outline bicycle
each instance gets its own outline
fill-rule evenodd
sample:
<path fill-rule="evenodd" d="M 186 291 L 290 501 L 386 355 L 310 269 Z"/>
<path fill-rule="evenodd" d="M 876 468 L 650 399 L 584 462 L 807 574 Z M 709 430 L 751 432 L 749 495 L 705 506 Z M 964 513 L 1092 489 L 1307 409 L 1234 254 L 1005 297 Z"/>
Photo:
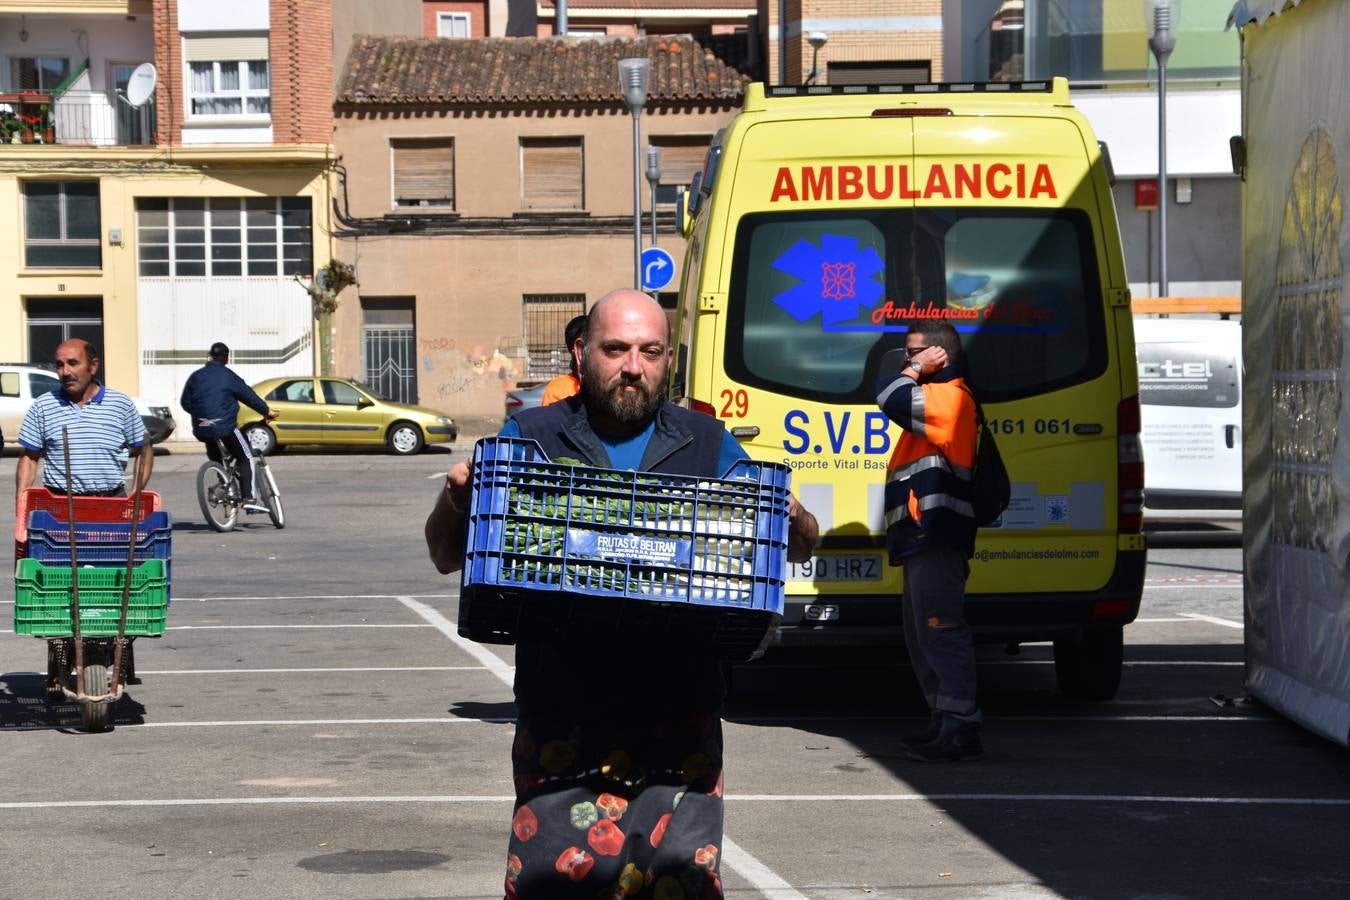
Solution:
<path fill-rule="evenodd" d="M 221 461 L 209 460 L 200 467 L 197 479 L 197 490 L 200 506 L 209 526 L 217 532 L 230 532 L 237 524 L 239 513 L 244 504 L 238 470 L 238 463 L 228 451 L 222 439 L 216 437 L 215 442 L 220 451 Z M 265 456 L 255 458 L 256 465 L 255 478 L 257 493 L 274 526 L 279 529 L 285 528 L 285 517 L 280 493 Z"/>

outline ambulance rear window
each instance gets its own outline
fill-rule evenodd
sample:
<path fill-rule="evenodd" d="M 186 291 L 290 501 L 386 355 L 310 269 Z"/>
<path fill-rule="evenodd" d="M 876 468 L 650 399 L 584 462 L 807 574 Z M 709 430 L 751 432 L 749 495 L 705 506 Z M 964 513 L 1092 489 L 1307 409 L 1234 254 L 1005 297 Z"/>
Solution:
<path fill-rule="evenodd" d="M 966 348 L 969 381 L 985 402 L 1011 401 L 1090 380 L 1104 373 L 1108 356 L 1102 298 L 1089 219 L 1077 210 L 925 209 L 820 211 L 748 215 L 740 221 L 732 273 L 725 367 L 732 379 L 787 395 L 822 402 L 870 404 L 881 360 L 886 351 L 904 346 L 909 324 L 919 318 L 944 317 L 956 327 Z"/>

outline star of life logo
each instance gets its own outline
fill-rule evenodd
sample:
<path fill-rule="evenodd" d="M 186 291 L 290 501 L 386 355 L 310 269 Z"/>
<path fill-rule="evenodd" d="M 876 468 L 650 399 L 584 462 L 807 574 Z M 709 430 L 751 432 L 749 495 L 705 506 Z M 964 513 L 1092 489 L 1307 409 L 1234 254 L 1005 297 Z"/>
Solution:
<path fill-rule="evenodd" d="M 817 245 L 805 239 L 799 240 L 771 264 L 774 269 L 796 279 L 798 283 L 774 297 L 772 301 L 802 323 L 819 314 L 823 325 L 832 325 L 857 319 L 861 310 L 872 310 L 885 291 L 879 277 L 885 266 L 876 250 L 870 246 L 860 246 L 857 238 L 822 234 Z"/>

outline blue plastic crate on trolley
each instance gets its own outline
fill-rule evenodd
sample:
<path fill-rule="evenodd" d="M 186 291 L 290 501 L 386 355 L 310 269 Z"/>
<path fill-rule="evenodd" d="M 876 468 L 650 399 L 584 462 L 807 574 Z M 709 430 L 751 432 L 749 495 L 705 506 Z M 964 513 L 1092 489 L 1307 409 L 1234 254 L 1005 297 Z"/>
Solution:
<path fill-rule="evenodd" d="M 77 522 L 74 529 L 78 562 L 81 566 L 110 567 L 125 567 L 127 562 L 130 522 Z M 45 510 L 38 509 L 28 514 L 26 556 L 50 566 L 70 565 L 70 537 L 68 524 Z M 137 526 L 137 539 L 132 561 L 137 564 L 150 560 L 164 560 L 166 577 L 171 576 L 172 519 L 167 511 L 149 513 Z"/>
<path fill-rule="evenodd" d="M 718 479 L 598 468 L 550 461 L 535 441 L 491 437 L 475 445 L 466 552 L 459 606 L 459 633 L 482 643 L 514 643 L 517 639 L 574 640 L 621 635 L 627 640 L 673 643 L 692 652 L 735 661 L 758 655 L 783 608 L 790 470 L 777 462 L 740 461 Z"/>

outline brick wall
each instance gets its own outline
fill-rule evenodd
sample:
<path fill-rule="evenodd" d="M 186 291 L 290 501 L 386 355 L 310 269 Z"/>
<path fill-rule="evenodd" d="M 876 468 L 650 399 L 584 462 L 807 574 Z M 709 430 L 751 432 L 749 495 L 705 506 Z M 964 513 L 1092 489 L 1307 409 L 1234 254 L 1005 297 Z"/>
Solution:
<path fill-rule="evenodd" d="M 930 61 L 932 81 L 941 81 L 943 76 L 943 35 L 940 27 L 933 30 L 890 31 L 870 30 L 832 30 L 828 32 L 829 40 L 817 55 L 821 82 L 825 84 L 829 61 Z M 940 19 L 942 14 L 942 0 L 788 0 L 786 10 L 787 28 L 792 29 L 795 23 L 817 20 L 863 20 L 873 18 L 933 17 Z M 787 83 L 803 84 L 811 65 L 811 49 L 803 32 L 789 36 L 787 43 Z M 778 83 L 778 41 L 771 38 L 768 42 L 768 82 Z M 777 0 L 770 0 L 761 10 L 767 15 L 766 26 L 779 26 Z"/>
<path fill-rule="evenodd" d="M 331 143 L 333 127 L 332 111 L 333 81 L 331 4 L 326 0 L 270 0 L 270 24 L 271 113 L 274 144 Z M 178 29 L 177 0 L 153 0 L 153 22 L 155 41 L 155 63 L 159 78 L 157 93 L 157 127 L 159 144 L 182 145 L 182 123 L 186 107 L 183 80 L 182 37 Z"/>
<path fill-rule="evenodd" d="M 470 37 L 479 38 L 487 36 L 489 32 L 489 12 L 486 0 L 423 0 L 423 35 L 427 37 L 438 37 L 438 13 L 445 12 L 467 13 L 470 17 Z"/>
<path fill-rule="evenodd" d="M 178 27 L 176 0 L 153 0 L 152 12 L 155 49 L 154 61 L 158 76 L 156 94 L 157 144 L 181 146 L 181 124 L 184 111 L 182 42 Z"/>
<path fill-rule="evenodd" d="M 332 112 L 333 84 L 331 41 L 332 26 L 331 5 L 327 0 L 272 0 L 270 7 L 270 37 L 273 140 L 276 144 L 299 143 L 331 143 L 333 126 Z"/>

